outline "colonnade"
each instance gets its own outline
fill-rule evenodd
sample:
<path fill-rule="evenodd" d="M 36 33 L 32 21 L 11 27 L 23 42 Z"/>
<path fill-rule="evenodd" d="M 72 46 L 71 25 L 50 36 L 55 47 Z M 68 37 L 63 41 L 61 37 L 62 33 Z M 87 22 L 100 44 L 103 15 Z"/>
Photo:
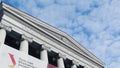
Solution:
<path fill-rule="evenodd" d="M 28 54 L 29 46 L 29 42 L 33 42 L 30 40 L 32 39 L 24 35 L 22 35 L 22 39 L 23 39 L 20 44 L 20 51 L 26 54 Z M 48 48 L 44 46 L 43 45 L 43 50 L 41 52 L 41 57 L 40 55 L 41 60 L 47 62 L 48 63 L 49 62 L 48 59 L 48 54 L 49 48 Z M 0 27 L 1 28 L 0 31 L 0 43 L 3 44 L 4 44 L 6 36 L 8 30 L 6 28 L 2 28 Z M 64 56 L 63 58 L 60 54 L 59 57 L 60 57 L 57 61 L 58 68 L 65 68 L 64 61 Z M 71 67 L 73 68 L 77 68 L 77 66 L 75 64 Z M 1 45 L 0 44 L 0 46 L 1 46 Z"/>

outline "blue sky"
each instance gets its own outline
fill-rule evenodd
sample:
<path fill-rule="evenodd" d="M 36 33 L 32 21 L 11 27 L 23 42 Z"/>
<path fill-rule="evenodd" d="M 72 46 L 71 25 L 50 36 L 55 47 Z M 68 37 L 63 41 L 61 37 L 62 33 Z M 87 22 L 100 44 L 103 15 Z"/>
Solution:
<path fill-rule="evenodd" d="M 102 60 L 106 65 L 105 67 L 108 68 L 120 68 L 120 0 L 28 0 L 2 0 L 25 12 L 32 15 L 33 16 L 38 18 L 49 24 L 53 25 L 53 26 L 58 28 L 58 29 L 62 30 L 67 33 L 71 36 L 86 48 Z"/>

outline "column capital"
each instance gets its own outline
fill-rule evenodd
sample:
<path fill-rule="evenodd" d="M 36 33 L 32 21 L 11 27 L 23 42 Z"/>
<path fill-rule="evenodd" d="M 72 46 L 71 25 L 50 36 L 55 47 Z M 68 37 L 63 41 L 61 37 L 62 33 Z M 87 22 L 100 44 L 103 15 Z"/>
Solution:
<path fill-rule="evenodd" d="M 11 32 L 12 28 L 13 27 L 5 25 L 1 23 L 0 24 L 0 28 L 4 29 L 10 32 Z"/>
<path fill-rule="evenodd" d="M 74 60 L 72 60 L 73 64 L 79 66 L 79 62 L 78 62 Z"/>
<path fill-rule="evenodd" d="M 27 42 L 32 42 L 33 40 L 34 39 L 23 34 L 22 37 L 22 39 L 29 41 Z"/>
<path fill-rule="evenodd" d="M 45 46 L 45 44 L 41 44 L 43 49 L 49 51 L 51 51 L 51 47 Z"/>
<path fill-rule="evenodd" d="M 89 68 L 86 66 L 84 66 L 84 68 Z M 93 68 L 93 67 L 92 66 L 92 68 Z"/>
<path fill-rule="evenodd" d="M 78 67 L 74 64 L 73 66 L 72 64 L 72 68 L 76 68 Z"/>
<path fill-rule="evenodd" d="M 61 53 L 59 53 L 59 57 L 65 59 L 66 59 L 66 55 L 65 55 Z"/>
<path fill-rule="evenodd" d="M 58 68 L 65 68 L 64 62 L 63 58 L 59 58 L 57 64 L 58 64 Z"/>

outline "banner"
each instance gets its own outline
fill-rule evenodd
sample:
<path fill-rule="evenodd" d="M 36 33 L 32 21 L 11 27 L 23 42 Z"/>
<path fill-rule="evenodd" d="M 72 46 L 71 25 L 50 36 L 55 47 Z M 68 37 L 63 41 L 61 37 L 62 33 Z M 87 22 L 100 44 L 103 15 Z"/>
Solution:
<path fill-rule="evenodd" d="M 59 68 L 53 65 L 49 64 L 48 64 L 47 68 Z"/>
<path fill-rule="evenodd" d="M 29 55 L 27 55 L 21 52 L 20 51 L 10 47 L 6 45 L 0 45 L 0 68 L 49 68 L 49 66 L 46 62 L 42 61 L 39 59 L 33 57 Z"/>

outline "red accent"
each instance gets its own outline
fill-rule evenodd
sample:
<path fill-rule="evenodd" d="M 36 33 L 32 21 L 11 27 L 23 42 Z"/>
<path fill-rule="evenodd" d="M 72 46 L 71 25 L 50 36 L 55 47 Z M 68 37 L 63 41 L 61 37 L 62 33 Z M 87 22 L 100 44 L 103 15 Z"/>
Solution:
<path fill-rule="evenodd" d="M 14 66 L 15 64 L 16 66 L 16 62 L 14 58 L 14 55 L 13 55 L 9 53 L 9 55 Z"/>
<path fill-rule="evenodd" d="M 47 68 L 59 68 L 53 65 L 49 64 L 48 64 Z"/>

